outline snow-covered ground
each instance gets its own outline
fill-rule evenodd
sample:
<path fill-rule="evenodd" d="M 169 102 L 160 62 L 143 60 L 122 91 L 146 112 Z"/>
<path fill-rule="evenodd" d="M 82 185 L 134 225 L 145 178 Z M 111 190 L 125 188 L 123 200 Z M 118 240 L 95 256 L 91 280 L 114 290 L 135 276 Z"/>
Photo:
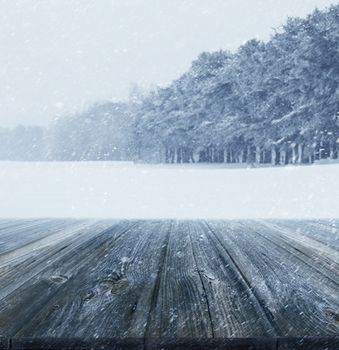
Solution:
<path fill-rule="evenodd" d="M 169 165 L 146 165 L 112 162 L 50 162 L 40 163 L 18 162 L 0 162 L 0 217 L 5 218 L 49 217 L 126 218 L 221 218 L 225 219 L 242 218 L 339 218 L 339 164 L 266 168 L 225 168 L 221 166 L 189 165 L 185 166 Z"/>

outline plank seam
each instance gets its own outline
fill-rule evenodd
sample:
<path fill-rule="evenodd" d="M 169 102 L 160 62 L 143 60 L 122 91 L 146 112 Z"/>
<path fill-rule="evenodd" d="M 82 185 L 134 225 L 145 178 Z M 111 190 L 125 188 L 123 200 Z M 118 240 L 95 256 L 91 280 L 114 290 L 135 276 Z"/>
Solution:
<path fill-rule="evenodd" d="M 147 347 L 146 341 L 150 332 L 150 327 L 152 315 L 154 311 L 156 306 L 159 293 L 162 275 L 162 273 L 166 258 L 167 257 L 169 241 L 173 223 L 171 222 L 170 226 L 166 234 L 165 242 L 162 247 L 161 254 L 160 253 L 159 267 L 157 273 L 156 279 L 152 292 L 151 297 L 150 306 L 146 323 L 144 341 L 144 349 L 148 348 Z"/>
<path fill-rule="evenodd" d="M 293 250 L 289 250 L 276 242 L 272 239 L 268 237 L 264 234 L 256 230 L 253 230 L 254 232 L 262 237 L 266 240 L 274 245 L 280 249 L 290 254 L 313 270 L 314 270 L 319 274 L 324 277 L 325 277 L 338 287 L 339 287 L 339 284 L 330 276 L 327 275 L 335 273 L 326 266 L 327 265 L 321 266 L 327 273 L 322 272 L 319 268 L 318 266 L 310 264 L 306 259 L 301 258 L 301 256 L 305 256 L 310 259 L 312 258 L 300 250 L 294 247 L 293 245 L 286 241 L 283 241 L 286 245 L 292 249 Z M 280 239 L 279 236 L 278 239 Z M 316 260 L 315 263 L 317 263 Z"/>
<path fill-rule="evenodd" d="M 203 288 L 204 298 L 206 302 L 207 310 L 211 326 L 211 330 L 212 338 L 216 338 L 215 337 L 214 325 L 210 307 L 209 298 L 208 300 L 207 290 L 204 283 L 203 278 L 199 269 L 198 268 L 196 256 L 194 249 L 191 235 L 191 231 L 189 223 L 188 224 L 188 229 L 192 251 L 193 256 L 195 263 L 196 268 L 199 276 L 202 287 Z"/>
<path fill-rule="evenodd" d="M 223 249 L 238 272 L 243 282 L 247 288 L 247 289 L 253 296 L 259 305 L 266 318 L 268 322 L 271 326 L 273 330 L 275 335 L 277 335 L 278 331 L 276 324 L 272 321 L 273 315 L 269 312 L 271 311 L 267 310 L 263 302 L 251 285 L 242 271 L 223 243 L 213 230 L 208 223 L 208 222 L 205 221 L 205 223 L 208 228 L 210 232 L 215 238 Z M 207 235 L 207 237 L 212 243 L 215 247 L 218 251 L 218 249 L 213 241 Z M 220 254 L 219 253 L 220 258 L 224 261 L 224 257 Z"/>

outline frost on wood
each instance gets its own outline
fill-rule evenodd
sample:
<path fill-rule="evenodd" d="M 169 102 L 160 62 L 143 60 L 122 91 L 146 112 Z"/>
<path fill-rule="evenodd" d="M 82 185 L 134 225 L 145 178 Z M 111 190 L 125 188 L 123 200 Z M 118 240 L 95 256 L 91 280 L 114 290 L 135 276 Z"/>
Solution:
<path fill-rule="evenodd" d="M 80 337 L 188 338 L 303 336 L 335 336 L 338 332 L 338 221 L 332 220 L 311 221 L 257 220 L 227 221 L 154 221 L 0 220 L 0 285 L 0 333 L 9 337 Z"/>

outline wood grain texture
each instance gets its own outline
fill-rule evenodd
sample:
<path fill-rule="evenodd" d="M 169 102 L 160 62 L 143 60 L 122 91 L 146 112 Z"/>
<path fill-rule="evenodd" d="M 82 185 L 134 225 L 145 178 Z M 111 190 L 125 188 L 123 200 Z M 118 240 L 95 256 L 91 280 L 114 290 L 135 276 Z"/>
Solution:
<path fill-rule="evenodd" d="M 339 330 L 339 223 L 335 221 L 298 221 L 268 220 L 216 221 L 127 221 L 63 220 L 46 219 L 42 220 L 0 220 L 0 335 L 8 337 L 92 337 L 161 338 L 209 338 L 325 336 L 337 335 Z"/>

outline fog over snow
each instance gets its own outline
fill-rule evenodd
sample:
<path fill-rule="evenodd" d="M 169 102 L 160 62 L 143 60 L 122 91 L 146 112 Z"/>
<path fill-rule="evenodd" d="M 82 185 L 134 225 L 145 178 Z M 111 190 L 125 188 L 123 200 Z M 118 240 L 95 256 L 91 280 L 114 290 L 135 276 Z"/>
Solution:
<path fill-rule="evenodd" d="M 201 52 L 223 49 L 233 50 L 251 38 L 266 40 L 274 33 L 273 28 L 279 28 L 289 16 L 304 16 L 312 12 L 315 7 L 322 9 L 337 1 L 329 0 L 124 0 L 0 0 L 0 126 L 14 126 L 18 124 L 47 124 L 57 115 L 75 112 L 98 100 L 118 100 L 127 98 L 134 82 L 146 88 L 158 84 L 165 84 L 180 76 Z"/>

